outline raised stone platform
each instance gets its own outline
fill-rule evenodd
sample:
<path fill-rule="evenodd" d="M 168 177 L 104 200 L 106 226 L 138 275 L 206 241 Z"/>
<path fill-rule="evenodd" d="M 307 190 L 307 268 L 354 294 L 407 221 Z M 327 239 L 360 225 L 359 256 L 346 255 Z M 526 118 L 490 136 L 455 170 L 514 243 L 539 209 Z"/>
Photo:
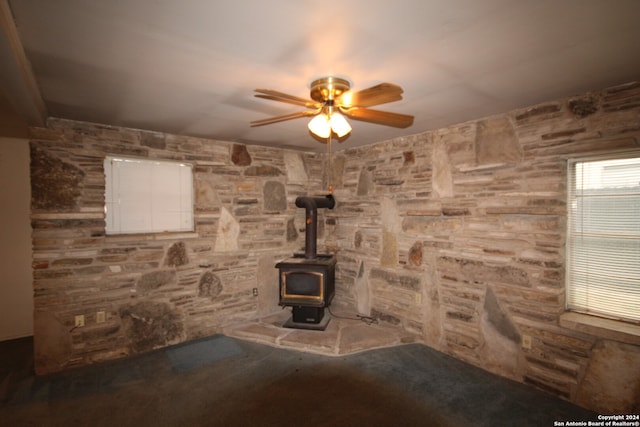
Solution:
<path fill-rule="evenodd" d="M 361 320 L 353 319 L 353 315 L 343 315 L 339 312 L 335 312 L 335 316 L 331 316 L 328 312 L 324 315 L 332 317 L 325 331 L 286 328 L 284 324 L 292 316 L 290 310 L 285 309 L 279 313 L 246 323 L 229 325 L 222 330 L 223 334 L 235 338 L 270 345 L 275 347 L 292 349 L 307 352 L 333 356 L 352 354 L 368 350 L 387 347 L 416 342 L 416 337 L 397 327 L 381 323 L 368 324 Z"/>

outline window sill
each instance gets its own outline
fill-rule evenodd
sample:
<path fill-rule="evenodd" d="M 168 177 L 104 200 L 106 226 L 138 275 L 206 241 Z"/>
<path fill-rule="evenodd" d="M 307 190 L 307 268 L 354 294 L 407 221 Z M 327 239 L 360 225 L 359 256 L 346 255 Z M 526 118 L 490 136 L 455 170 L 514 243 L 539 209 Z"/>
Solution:
<path fill-rule="evenodd" d="M 608 339 L 629 344 L 640 345 L 640 325 L 637 325 L 615 320 L 598 317 L 580 313 L 570 312 L 566 312 L 560 316 L 559 322 L 562 327 Z"/>

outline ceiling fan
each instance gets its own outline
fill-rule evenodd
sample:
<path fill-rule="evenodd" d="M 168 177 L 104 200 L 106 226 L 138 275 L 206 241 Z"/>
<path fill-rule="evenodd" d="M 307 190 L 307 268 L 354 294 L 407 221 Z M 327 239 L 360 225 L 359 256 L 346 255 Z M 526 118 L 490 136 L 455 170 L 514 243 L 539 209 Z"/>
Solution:
<path fill-rule="evenodd" d="M 308 124 L 309 131 L 323 139 L 329 138 L 333 133 L 342 138 L 350 133 L 351 127 L 343 115 L 352 119 L 405 129 L 413 123 L 414 117 L 410 115 L 401 114 L 370 109 L 369 107 L 401 100 L 403 91 L 400 86 L 390 83 L 381 83 L 366 89 L 354 92 L 350 90 L 350 82 L 346 79 L 335 77 L 325 77 L 313 81 L 310 86 L 310 99 L 306 99 L 269 89 L 255 89 L 255 97 L 293 104 L 308 108 L 303 111 L 252 121 L 251 127 L 261 126 L 303 117 L 313 117 Z"/>

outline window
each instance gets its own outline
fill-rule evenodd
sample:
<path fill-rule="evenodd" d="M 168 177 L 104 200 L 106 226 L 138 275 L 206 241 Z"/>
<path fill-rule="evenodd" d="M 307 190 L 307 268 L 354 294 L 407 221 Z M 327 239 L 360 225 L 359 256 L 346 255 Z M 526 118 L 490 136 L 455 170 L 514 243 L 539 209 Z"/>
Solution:
<path fill-rule="evenodd" d="M 106 234 L 114 234 L 187 231 L 193 231 L 193 213 L 192 166 L 185 163 L 114 157 L 108 157 L 103 161 L 106 181 L 105 207 L 106 215 Z"/>
<path fill-rule="evenodd" d="M 568 222 L 567 245 L 567 308 L 574 311 L 638 323 L 640 319 L 640 157 L 637 153 L 634 157 L 605 157 L 568 161 Z"/>

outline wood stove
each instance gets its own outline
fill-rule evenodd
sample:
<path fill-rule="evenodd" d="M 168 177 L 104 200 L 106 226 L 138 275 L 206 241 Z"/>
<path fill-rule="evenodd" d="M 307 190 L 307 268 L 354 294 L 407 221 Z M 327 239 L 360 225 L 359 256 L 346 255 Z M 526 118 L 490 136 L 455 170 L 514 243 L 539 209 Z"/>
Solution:
<path fill-rule="evenodd" d="M 292 317 L 283 326 L 293 328 L 324 330 L 330 319 L 324 316 L 325 308 L 329 306 L 335 294 L 335 271 L 336 259 L 334 255 L 316 253 L 317 235 L 317 208 L 332 208 L 336 205 L 333 196 L 329 195 L 324 197 L 297 197 L 295 206 L 306 209 L 305 248 L 305 254 L 296 254 L 278 263 L 274 266 L 279 269 L 279 286 L 280 290 L 279 305 L 292 307 Z"/>

